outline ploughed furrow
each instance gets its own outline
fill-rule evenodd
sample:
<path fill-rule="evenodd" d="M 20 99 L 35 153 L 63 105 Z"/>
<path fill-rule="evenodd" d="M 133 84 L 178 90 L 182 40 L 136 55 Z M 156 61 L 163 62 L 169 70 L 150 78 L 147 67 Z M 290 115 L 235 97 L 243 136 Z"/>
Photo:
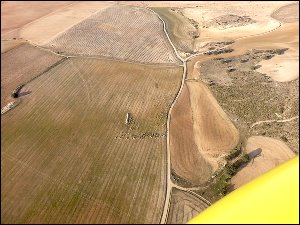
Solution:
<path fill-rule="evenodd" d="M 196 216 L 201 212 L 206 209 L 209 205 L 205 202 L 194 195 L 185 191 L 179 190 L 175 188 L 173 188 L 172 193 L 170 206 L 167 224 L 185 224 L 190 220 Z"/>
<path fill-rule="evenodd" d="M 1 108 L 9 102 L 11 101 L 10 95 L 12 91 L 20 85 L 25 83 L 45 71 L 49 67 L 60 61 L 62 57 L 52 54 L 48 52 L 42 51 L 28 44 L 22 44 L 6 52 L 1 54 Z"/>
<path fill-rule="evenodd" d="M 171 46 L 163 32 L 163 24 L 154 13 L 144 8 L 116 5 L 114 5 L 90 16 L 86 19 L 75 25 L 44 45 L 54 51 L 64 52 L 68 54 L 95 56 L 105 56 L 105 57 L 144 63 L 158 63 L 179 64 L 180 62 L 177 58 Z"/>
<path fill-rule="evenodd" d="M 170 133 L 170 141 L 171 163 L 171 167 L 177 175 L 197 185 L 202 184 L 208 181 L 212 174 L 212 167 L 207 160 L 203 155 L 203 152 L 199 151 L 195 140 L 195 136 L 193 128 L 194 125 L 193 114 L 191 106 L 190 94 L 187 85 L 184 85 L 181 94 L 178 99 L 171 114 Z"/>
<path fill-rule="evenodd" d="M 2 212 L 1 216 L 3 223 L 149 223 L 158 223 L 164 206 L 165 190 L 166 130 L 167 112 L 178 90 L 182 72 L 182 67 L 140 65 L 129 63 L 95 59 L 69 58 L 26 85 L 33 92 L 17 109 L 1 117 L 2 140 L 1 163 L 2 172 L 1 181 Z M 125 125 L 125 119 L 128 112 L 133 120 Z"/>

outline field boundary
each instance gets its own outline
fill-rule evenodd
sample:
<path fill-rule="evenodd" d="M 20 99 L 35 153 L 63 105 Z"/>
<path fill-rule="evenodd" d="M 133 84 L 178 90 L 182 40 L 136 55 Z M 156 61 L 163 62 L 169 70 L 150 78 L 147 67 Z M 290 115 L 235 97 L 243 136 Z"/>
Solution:
<path fill-rule="evenodd" d="M 55 52 L 48 48 L 43 47 L 36 44 L 30 41 L 28 41 L 28 45 L 29 44 L 40 49 L 40 50 L 47 51 L 59 56 L 69 58 L 80 58 L 93 59 L 106 60 L 122 62 L 139 65 L 148 66 L 168 67 L 179 67 L 183 65 L 172 63 L 145 63 L 131 60 L 125 59 L 127 60 L 112 58 L 114 57 L 109 57 L 98 55 L 100 56 L 88 56 L 84 55 L 76 54 L 69 55 Z M 11 50 L 10 48 L 9 52 Z"/>
<path fill-rule="evenodd" d="M 171 114 L 172 110 L 178 99 L 184 87 L 187 70 L 187 66 L 186 64 L 188 59 L 189 58 L 184 59 L 179 55 L 166 30 L 166 25 L 163 19 L 155 12 L 152 9 L 145 7 L 149 10 L 155 14 L 160 19 L 163 24 L 163 30 L 167 37 L 167 38 L 171 45 L 177 57 L 182 61 L 184 69 L 183 71 L 180 89 L 179 90 L 176 95 L 171 105 L 168 113 L 167 128 L 167 160 L 166 165 L 167 169 L 167 173 L 166 178 L 167 176 L 166 184 L 167 182 L 166 189 L 166 196 L 164 209 L 160 222 L 162 224 L 166 224 L 169 214 L 171 200 L 172 188 L 176 188 L 180 190 L 183 190 L 194 195 L 195 196 L 200 200 L 204 201 L 205 203 L 210 205 L 211 203 L 207 200 L 201 196 L 186 188 L 183 188 L 173 183 L 171 177 L 171 166 L 170 145 L 170 131 L 169 133 L 170 128 Z M 188 58 L 194 57 L 195 56 L 193 55 Z M 203 54 L 202 52 L 198 55 Z"/>

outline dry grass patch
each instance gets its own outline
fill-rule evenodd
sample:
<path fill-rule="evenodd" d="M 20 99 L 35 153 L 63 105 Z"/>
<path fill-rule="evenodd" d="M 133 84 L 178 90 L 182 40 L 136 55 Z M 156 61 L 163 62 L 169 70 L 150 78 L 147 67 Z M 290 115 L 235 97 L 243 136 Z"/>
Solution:
<path fill-rule="evenodd" d="M 196 78 L 210 85 L 210 88 L 219 103 L 239 129 L 242 139 L 254 135 L 268 136 L 282 139 L 293 151 L 298 151 L 299 147 L 298 140 L 298 121 L 294 120 L 282 123 L 274 121 L 288 119 L 299 115 L 299 89 L 299 79 L 288 82 L 279 82 L 275 81 L 270 77 L 259 72 L 261 68 L 254 70 L 256 64 L 271 60 L 277 56 L 278 50 L 253 50 L 244 55 L 222 59 L 222 58 L 199 63 L 198 74 L 201 74 Z M 267 121 L 269 120 L 274 122 L 260 123 L 251 128 L 252 124 L 261 121 Z M 234 71 L 229 72 L 227 68 L 234 68 Z M 272 59 L 263 60 L 265 57 Z M 285 54 L 278 56 L 284 56 Z"/>
<path fill-rule="evenodd" d="M 182 67 L 167 67 L 147 66 L 104 60 L 68 59 L 33 81 L 28 86 L 33 92 L 14 110 L 1 117 L 1 146 L 2 184 L 1 201 L 2 207 L 1 213 L 2 223 L 106 223 L 110 222 L 123 223 L 158 223 L 164 206 L 166 169 L 166 115 L 178 89 L 182 72 Z M 132 126 L 124 124 L 127 111 L 131 113 L 135 122 Z M 147 132 L 159 134 L 155 137 L 135 138 Z M 129 134 L 126 138 L 119 137 L 123 134 Z"/>
<path fill-rule="evenodd" d="M 182 15 L 180 9 L 176 8 L 161 8 L 155 7 L 157 8 L 152 8 L 155 12 L 159 14 L 166 24 L 166 29 L 169 35 L 177 50 L 181 52 L 182 53 L 188 53 L 193 52 L 195 39 L 195 38 L 200 36 L 197 31 L 193 25 Z"/>

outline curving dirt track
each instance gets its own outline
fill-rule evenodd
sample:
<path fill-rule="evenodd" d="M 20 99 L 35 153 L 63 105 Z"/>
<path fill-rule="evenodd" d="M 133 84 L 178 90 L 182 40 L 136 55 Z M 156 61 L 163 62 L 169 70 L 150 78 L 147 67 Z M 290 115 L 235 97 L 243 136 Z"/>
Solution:
<path fill-rule="evenodd" d="M 227 53 L 219 55 L 212 55 L 196 56 L 190 59 L 187 63 L 187 78 L 191 79 L 195 79 L 198 75 L 197 70 L 194 66 L 198 62 L 202 62 L 210 60 L 221 57 L 224 58 L 236 56 L 244 54 L 250 49 L 268 49 L 287 48 L 291 49 L 286 54 L 281 56 L 277 56 L 270 60 L 265 62 L 267 64 L 273 61 L 277 57 L 280 59 L 284 58 L 284 60 L 291 60 L 293 63 L 293 65 L 296 70 L 293 70 L 286 66 L 280 69 L 283 69 L 291 72 L 287 77 L 281 73 L 278 76 L 278 70 L 276 75 L 269 74 L 276 80 L 281 81 L 288 81 L 296 78 L 300 75 L 297 70 L 297 63 L 299 59 L 297 58 L 299 42 L 298 41 L 297 34 L 299 30 L 299 25 L 296 23 L 292 23 L 290 24 L 280 25 L 275 29 L 259 34 L 247 36 L 238 39 L 230 46 L 234 51 L 230 53 Z M 261 71 L 265 71 L 262 66 Z"/>
<path fill-rule="evenodd" d="M 172 40 L 172 41 L 176 47 L 177 51 L 182 52 L 189 52 L 193 51 L 193 50 L 195 39 L 192 38 L 192 34 L 191 33 L 196 31 L 194 27 L 193 27 L 185 17 L 173 11 L 169 8 L 160 8 L 156 7 L 158 8 L 152 8 L 155 12 L 159 14 L 166 24 L 166 28 Z"/>
<path fill-rule="evenodd" d="M 181 191 L 177 190 L 170 179 L 170 168 L 174 169 L 178 175 L 196 184 L 200 184 L 208 180 L 213 171 L 218 167 L 216 159 L 217 158 L 229 152 L 237 143 L 239 134 L 238 132 L 219 105 L 205 84 L 193 79 L 200 75 L 195 71 L 195 75 L 191 72 L 197 61 L 213 59 L 215 56 L 198 56 L 194 55 L 183 61 L 169 37 L 165 29 L 166 25 L 160 17 L 166 37 L 162 37 L 164 44 L 159 46 L 160 55 L 164 54 L 162 59 L 156 55 L 158 49 L 152 46 L 146 46 L 144 50 L 137 47 L 143 45 L 143 38 L 148 38 L 150 33 L 156 32 L 162 28 L 160 23 L 148 33 L 143 29 L 147 24 L 140 27 L 138 23 L 144 23 L 143 18 L 138 15 L 144 10 L 133 7 L 133 10 L 127 10 L 121 18 L 115 17 L 116 20 L 128 19 L 127 13 L 130 12 L 131 20 L 130 24 L 139 31 L 136 36 L 139 38 L 141 33 L 145 35 L 133 49 L 127 48 L 126 44 L 121 46 L 124 32 L 129 28 L 119 27 L 112 23 L 104 23 L 104 27 L 98 27 L 101 35 L 107 35 L 108 44 L 103 41 L 102 44 L 101 55 L 112 58 L 118 58 L 124 60 L 139 61 L 143 63 L 166 63 L 178 65 L 181 60 L 183 63 L 184 71 L 183 73 L 181 87 L 172 104 L 168 114 L 167 129 L 167 143 L 166 162 L 161 161 L 160 163 L 165 164 L 166 173 L 161 175 L 159 179 L 163 180 L 167 179 L 162 189 L 166 190 L 166 193 L 161 192 L 159 201 L 149 205 L 146 198 L 143 198 L 143 203 L 148 204 L 149 208 L 155 208 L 157 216 L 162 213 L 161 222 L 167 222 L 173 223 L 174 221 L 185 222 L 203 208 L 196 209 L 191 205 L 204 204 L 204 201 L 193 199 L 192 194 L 184 192 L 178 187 Z M 53 178 L 46 173 L 42 173 L 34 167 L 14 156 L 6 152 L 2 154 L 6 159 L 6 169 L 10 171 L 12 163 L 18 163 L 24 169 L 33 171 L 33 175 L 24 176 L 23 181 L 27 179 L 33 182 L 42 178 L 46 182 L 53 184 L 51 194 L 58 190 L 61 196 L 56 195 L 48 200 L 42 199 L 39 204 L 47 203 L 47 210 L 35 214 L 39 206 L 35 206 L 31 211 L 22 214 L 24 221 L 28 217 L 27 221 L 32 222 L 40 222 L 54 220 L 45 213 L 48 209 L 61 215 L 55 208 L 57 199 L 67 205 L 71 210 L 64 210 L 71 215 L 77 214 L 76 222 L 98 222 L 99 216 L 108 215 L 103 221 L 107 223 L 113 222 L 130 221 L 132 213 L 139 211 L 132 202 L 128 209 L 123 210 L 123 205 L 119 206 L 117 199 L 122 198 L 121 194 L 123 190 L 115 189 L 105 196 L 105 200 L 99 199 L 85 193 L 78 191 L 76 187 L 65 198 L 61 198 L 67 189 L 71 188 L 59 179 Z M 40 44 L 50 40 L 54 37 L 53 41 L 60 41 L 61 46 L 68 48 L 75 54 L 81 55 L 83 49 L 87 46 L 90 52 L 94 52 L 94 45 L 90 43 L 93 37 L 99 35 L 98 31 L 89 36 L 91 34 L 89 25 L 84 22 L 98 22 L 98 18 L 92 17 L 98 15 L 98 11 L 91 17 L 74 26 L 80 19 L 73 21 L 72 18 L 60 27 L 41 35 L 36 42 Z M 258 48 L 264 48 L 268 45 L 268 41 L 271 40 L 270 46 L 286 46 L 289 44 L 297 46 L 296 40 L 284 38 L 284 31 L 288 26 L 281 26 L 279 22 L 279 26 L 272 29 L 272 33 L 261 35 L 263 39 L 257 39 L 253 36 L 238 40 L 233 44 L 234 52 L 216 56 L 229 57 L 242 52 L 248 50 L 249 46 L 258 46 Z M 99 95 L 98 90 L 95 90 L 95 85 L 90 79 L 85 70 L 81 68 L 81 64 L 73 63 L 81 60 L 79 55 L 78 59 L 71 59 L 69 66 L 73 68 L 78 77 L 76 82 L 81 84 L 80 89 L 85 100 L 91 103 L 93 102 L 93 97 Z M 58 23 L 64 16 L 69 17 L 68 13 L 60 15 L 54 13 L 42 18 L 35 23 L 30 24 L 21 30 L 29 34 L 35 29 L 37 36 L 39 29 L 43 30 L 42 23 L 46 21 L 47 17 L 54 19 Z M 75 45 L 82 42 L 79 37 L 71 47 L 66 45 L 65 34 L 71 31 L 71 39 L 78 34 L 72 33 L 77 25 L 87 35 L 85 46 Z M 150 120 L 139 128 L 145 131 L 157 126 L 154 118 L 151 119 L 152 113 L 146 114 L 138 121 L 142 123 L 146 119 Z M 89 116 L 88 111 L 93 108 L 89 105 L 83 109 L 79 126 L 80 128 L 85 127 L 84 121 L 88 120 L 92 125 L 93 121 Z M 73 113 L 70 111 L 61 111 L 58 118 L 52 118 L 55 122 L 61 123 Z M 149 222 L 157 222 L 158 216 L 154 217 L 150 212 L 144 219 Z M 161 87 L 152 76 L 148 78 L 147 82 L 153 84 L 153 88 Z M 72 218 L 68 216 L 64 217 L 62 216 L 57 220 L 60 222 L 72 221 Z M 159 148 L 162 146 L 165 140 L 161 140 L 161 143 L 157 143 L 153 140 L 150 145 L 154 145 Z M 134 201 L 142 195 L 136 191 L 132 196 Z M 144 218 L 138 217 L 132 217 L 132 222 L 140 222 Z M 81 143 L 83 150 L 89 148 L 90 143 Z M 136 190 L 144 185 L 143 181 L 138 180 Z M 115 14 L 112 7 L 100 13 L 104 13 L 110 10 L 110 14 Z M 45 45 L 55 51 L 62 50 L 59 46 L 56 50 L 53 46 Z M 99 52 L 90 54 L 89 59 L 94 56 L 98 57 Z M 72 208 L 72 205 L 80 204 L 81 209 Z M 116 87 L 123 84 L 123 80 L 114 84 Z M 136 41 L 135 37 L 125 36 L 126 40 L 132 39 Z M 36 191 L 39 192 L 43 187 L 37 185 Z M 30 191 L 30 186 L 27 182 L 25 189 Z M 112 29 L 114 36 L 106 31 Z M 165 208 L 161 207 L 163 200 L 165 200 Z M 125 136 L 121 134 L 116 137 L 121 139 Z M 131 144 L 130 148 L 134 147 L 133 141 L 129 140 Z M 148 165 L 154 166 L 152 162 L 147 161 Z M 124 102 L 128 102 L 132 98 L 128 97 Z M 72 135 L 77 136 L 79 129 Z M 57 98 L 52 101 L 57 105 Z M 166 47 L 170 43 L 174 51 L 171 51 L 170 45 Z M 276 33 L 276 29 L 281 31 L 282 33 Z M 143 172 L 138 175 L 145 174 L 145 166 Z M 42 198 L 38 194 L 35 199 Z M 66 101 L 65 104 L 69 106 L 70 102 Z M 112 103 L 113 107 L 117 107 L 117 104 Z M 151 180 L 154 174 L 149 174 Z M 65 29 L 72 27 L 65 33 Z M 184 80 L 186 76 L 191 80 Z M 140 142 L 144 146 L 149 145 L 144 143 Z M 281 38 L 285 39 L 283 45 Z M 118 53 L 112 51 L 116 48 Z M 67 56 L 60 53 L 56 55 Z M 118 198 L 112 194 L 117 193 Z M 186 202 L 194 202 L 191 204 L 186 204 Z M 18 207 L 15 212 L 22 209 Z M 149 100 L 155 102 L 155 98 Z M 53 156 L 47 156 L 49 160 Z M 117 180 L 123 185 L 123 181 Z M 86 63 L 91 65 L 87 59 Z M 165 96 L 162 98 L 167 98 L 171 96 Z M 123 6 L 115 6 L 117 7 L 123 8 Z M 112 52 L 107 52 L 108 48 Z M 73 89 L 69 91 L 73 94 Z M 171 194 L 171 189 L 175 190 Z M 150 194 L 152 198 L 155 194 Z M 174 202 L 176 198 L 180 200 Z M 157 44 L 154 40 L 153 45 Z M 129 42 L 131 45 L 136 43 Z M 90 92 L 91 88 L 95 91 Z M 63 93 L 68 99 L 67 94 Z M 105 98 L 108 103 L 107 95 Z M 19 204 L 23 206 L 24 202 Z M 128 194 L 127 190 L 124 195 Z M 150 27 L 154 24 L 150 23 Z M 112 42 L 108 41 L 112 38 Z M 88 141 L 88 137 L 84 137 Z M 177 194 L 180 192 L 184 194 Z"/>

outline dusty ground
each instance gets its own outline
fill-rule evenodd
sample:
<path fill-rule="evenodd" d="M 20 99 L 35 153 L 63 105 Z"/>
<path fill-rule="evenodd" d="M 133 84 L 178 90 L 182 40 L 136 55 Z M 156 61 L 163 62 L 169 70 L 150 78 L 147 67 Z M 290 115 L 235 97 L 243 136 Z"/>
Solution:
<path fill-rule="evenodd" d="M 1 117 L 2 143 L 1 160 L 2 164 L 1 189 L 1 202 L 3 206 L 1 213 L 1 222 L 32 223 L 81 223 L 105 223 L 109 221 L 120 223 L 158 223 L 162 212 L 165 195 L 165 164 L 166 142 L 166 116 L 171 103 L 179 87 L 182 71 L 181 67 L 167 67 L 149 66 L 105 60 L 79 59 L 68 59 L 28 84 L 28 88 L 32 91 L 19 106 Z M 127 111 L 133 115 L 133 123 L 129 125 L 124 124 Z M 156 135 L 142 135 L 151 133 Z"/>
<path fill-rule="evenodd" d="M 194 7 L 201 3 L 203 1 L 118 1 L 123 5 L 131 5 L 145 7 Z"/>
<path fill-rule="evenodd" d="M 50 2 L 50 1 L 40 4 L 40 2 L 34 1 L 4 1 L 1 5 L 1 39 L 19 38 L 18 33 L 19 29 L 28 24 L 47 15 L 68 5 L 73 3 L 69 1 L 54 1 Z"/>
<path fill-rule="evenodd" d="M 204 153 L 198 150 L 196 143 L 195 135 L 193 129 L 193 115 L 191 105 L 190 97 L 190 93 L 186 85 L 185 85 L 181 94 L 175 106 L 172 111 L 171 115 L 170 132 L 170 142 L 171 164 L 172 168 L 176 175 L 190 182 L 192 183 L 188 186 L 202 184 L 208 181 L 213 172 L 212 167 L 207 160 L 203 156 Z"/>
<path fill-rule="evenodd" d="M 21 44 L 26 42 L 22 40 L 7 40 L 5 41 L 1 41 L 1 53 L 3 53 L 10 50 L 11 49 L 18 46 L 18 45 L 22 45 Z"/>
<path fill-rule="evenodd" d="M 187 72 L 184 86 L 171 114 L 170 127 L 171 177 L 173 184 L 168 223 L 184 223 L 206 207 L 192 194 L 175 188 L 176 184 L 187 188 L 214 201 L 219 198 L 207 182 L 213 173 L 225 160 L 220 158 L 235 148 L 239 140 L 247 144 L 247 152 L 260 148 L 263 152 L 238 173 L 231 182 L 237 187 L 293 156 L 299 151 L 299 65 L 299 18 L 298 3 L 294 1 L 268 2 L 226 2 L 202 1 L 154 2 L 148 1 L 110 2 L 57 2 L 44 4 L 7 2 L 1 3 L 2 15 L 2 64 L 1 89 L 10 94 L 11 88 L 20 82 L 51 67 L 59 58 L 22 43 L 27 40 L 62 53 L 110 58 L 111 60 L 93 60 L 82 57 L 66 60 L 26 86 L 23 92 L 31 92 L 21 97 L 21 104 L 1 117 L 2 127 L 1 177 L 1 205 L 6 205 L 1 212 L 1 220 L 10 222 L 45 223 L 55 222 L 62 223 L 159 223 L 166 197 L 166 148 L 167 139 L 166 123 L 169 108 L 179 88 L 183 68 L 173 51 L 164 33 L 161 21 L 146 9 L 126 6 L 154 7 L 164 20 L 171 39 L 183 58 L 198 52 L 210 52 L 192 58 L 187 63 Z M 122 60 L 165 65 L 125 64 Z M 129 125 L 125 125 L 125 116 L 129 111 L 133 116 Z"/>
<path fill-rule="evenodd" d="M 282 163 L 294 157 L 295 154 L 286 144 L 279 140 L 267 137 L 259 136 L 251 136 L 247 141 L 245 150 L 249 155 L 251 160 L 248 164 L 242 167 L 239 171 L 231 180 L 232 188 L 235 189 L 245 184 Z M 260 155 L 257 155 L 257 152 L 261 152 Z"/>
<path fill-rule="evenodd" d="M 200 63 L 198 69 L 198 78 L 207 84 L 220 104 L 238 128 L 241 133 L 242 139 L 252 135 L 260 135 L 274 137 L 281 139 L 287 142 L 288 146 L 296 152 L 299 147 L 298 143 L 297 120 L 281 123 L 263 123 L 251 128 L 253 124 L 259 121 L 274 120 L 281 120 L 296 117 L 299 113 L 299 101 L 297 88 L 299 84 L 299 79 L 289 82 L 278 82 L 269 77 L 258 72 L 254 68 L 263 60 L 267 61 L 272 59 L 263 59 L 266 57 L 277 57 L 276 51 L 270 50 L 263 51 L 250 51 L 244 55 L 222 59 L 222 58 Z M 228 71 L 228 68 L 233 68 L 233 71 Z M 289 131 L 283 127 L 289 126 Z"/>
<path fill-rule="evenodd" d="M 297 2 L 295 3 L 289 4 L 280 8 L 271 14 L 272 17 L 284 23 L 290 23 L 299 21 L 299 2 Z"/>
<path fill-rule="evenodd" d="M 288 48 L 288 51 L 285 52 L 285 54 L 277 56 L 273 58 L 268 61 L 262 61 L 259 65 L 263 66 L 257 70 L 258 71 L 271 77 L 275 80 L 281 82 L 286 82 L 298 79 L 299 77 L 299 41 L 297 37 L 299 33 L 299 22 L 296 23 L 284 24 L 282 30 L 278 28 L 278 32 L 276 31 L 272 32 L 277 39 L 272 39 L 278 43 L 274 43 L 273 47 L 278 46 Z M 265 40 L 266 40 L 272 36 L 267 35 Z"/>
<path fill-rule="evenodd" d="M 189 56 L 191 51 L 201 51 L 206 44 L 210 42 L 227 41 L 232 41 L 245 36 L 254 35 L 272 30 L 280 26 L 280 22 L 270 16 L 274 11 L 282 6 L 292 3 L 292 6 L 287 7 L 280 11 L 281 14 L 275 18 L 282 18 L 281 12 L 291 11 L 291 15 L 288 16 L 294 19 L 290 21 L 296 21 L 298 17 L 297 4 L 295 1 L 267 2 L 220 2 L 208 1 L 198 2 L 196 1 L 192 3 L 184 2 L 169 3 L 169 4 L 161 2 L 157 7 L 168 7 L 166 8 L 160 8 L 157 12 L 168 20 L 168 18 L 174 18 L 168 31 L 171 35 L 174 32 L 174 41 L 178 43 L 185 43 L 186 46 L 190 45 L 191 39 L 191 32 L 197 33 L 197 38 L 193 39 L 193 45 L 188 48 L 179 48 L 179 50 L 185 50 L 185 55 Z M 142 2 L 149 7 L 155 7 L 153 2 Z M 181 32 L 175 32 L 174 27 L 180 27 Z M 176 35 L 176 33 L 181 33 L 181 35 Z"/>
<path fill-rule="evenodd" d="M 193 128 L 195 137 L 194 138 L 200 152 L 204 154 L 209 160 L 212 166 L 214 171 L 219 167 L 216 161 L 216 158 L 223 156 L 227 154 L 238 144 L 239 138 L 239 132 L 232 123 L 220 106 L 206 85 L 200 82 L 188 81 L 187 84 L 190 93 L 191 103 L 191 107 L 193 114 Z"/>
<path fill-rule="evenodd" d="M 297 11 L 293 3 L 293 9 L 286 7 L 294 14 L 289 17 L 294 18 L 293 23 L 282 23 L 270 17 L 274 10 L 278 9 L 287 2 L 278 3 L 256 2 L 250 7 L 246 7 L 248 3 L 237 3 L 242 5 L 226 10 L 226 15 L 221 14 L 223 5 L 211 3 L 211 12 L 206 13 L 209 17 L 204 21 L 215 21 L 214 18 L 223 18 L 229 19 L 218 27 L 203 25 L 208 27 L 200 27 L 200 41 L 204 40 L 199 48 L 200 52 L 210 52 L 210 54 L 196 56 L 187 61 L 187 75 L 186 84 L 197 83 L 199 79 L 209 87 L 222 108 L 240 132 L 240 142 L 245 142 L 249 136 L 258 135 L 279 139 L 286 143 L 294 152 L 298 152 L 299 100 L 298 96 L 299 76 L 298 30 Z M 185 11 L 204 11 L 208 8 L 187 8 L 180 11 L 185 15 Z M 197 193 L 204 194 L 210 198 L 213 193 L 199 187 Z M 189 180 L 185 180 L 175 176 L 179 183 L 189 185 Z M 248 18 L 254 19 L 249 25 L 243 24 Z M 194 94 L 200 98 L 201 94 L 196 90 Z M 253 7 L 261 7 L 257 10 L 254 15 Z M 197 110 L 208 107 L 206 103 L 204 107 L 196 107 Z M 204 145 L 209 142 L 204 141 L 199 142 Z M 195 21 L 196 17 L 189 17 Z M 260 161 L 262 168 L 264 161 Z M 225 52 L 226 48 L 232 51 Z M 177 104 L 183 104 L 179 100 Z M 202 128 L 198 124 L 197 129 Z M 198 20 L 199 26 L 202 21 Z M 227 15 L 238 15 L 237 17 Z M 225 8 L 230 6 L 225 4 Z M 234 33 L 239 35 L 231 35 Z"/>
<path fill-rule="evenodd" d="M 189 52 L 189 53 L 193 51 L 195 42 L 195 38 L 199 35 L 197 31 L 193 25 L 189 22 L 187 18 L 186 18 L 178 12 L 178 9 L 161 7 L 162 8 L 155 7 L 150 8 L 157 13 L 158 13 L 165 22 L 166 24 L 166 28 L 169 34 L 172 41 L 183 58 L 185 54 L 185 52 Z"/>
<path fill-rule="evenodd" d="M 18 86 L 28 81 L 32 78 L 38 75 L 55 63 L 62 59 L 61 57 L 39 49 L 28 44 L 22 44 L 14 48 L 1 54 L 1 108 L 11 101 L 12 101 L 11 92 Z"/>
<path fill-rule="evenodd" d="M 24 39 L 29 40 L 37 44 L 42 45 L 48 42 L 56 36 L 88 17 L 94 13 L 104 9 L 115 4 L 112 2 L 108 2 L 103 1 L 99 2 L 77 2 L 70 5 L 60 10 L 58 10 L 38 20 L 34 21 L 26 26 L 20 30 L 20 37 Z"/>
<path fill-rule="evenodd" d="M 200 34 L 201 43 L 199 43 L 199 48 L 202 43 L 208 41 L 215 41 L 234 40 L 241 37 L 265 32 L 276 28 L 280 23 L 269 16 L 275 10 L 284 5 L 288 4 L 293 1 L 289 1 L 255 2 L 246 2 L 238 1 L 236 2 L 203 2 L 199 7 L 187 8 L 183 10 L 184 15 L 198 22 L 201 29 Z M 246 16 L 256 23 L 245 23 L 243 19 L 239 21 L 228 18 L 227 24 L 227 29 L 211 26 L 207 24 L 213 20 L 217 20 L 220 16 L 224 17 L 230 17 L 230 15 L 237 17 L 242 17 Z"/>
<path fill-rule="evenodd" d="M 171 166 L 175 173 L 175 178 L 180 182 L 182 177 L 186 180 L 185 185 L 191 186 L 196 185 L 202 185 L 208 182 L 213 173 L 219 168 L 220 158 L 232 151 L 239 141 L 239 133 L 226 114 L 219 105 L 210 91 L 203 83 L 195 81 L 187 81 L 175 106 L 171 113 L 170 136 Z"/>
<path fill-rule="evenodd" d="M 210 59 L 222 57 L 223 58 L 241 55 L 246 53 L 250 49 L 270 49 L 289 48 L 289 50 L 284 57 L 285 59 L 290 58 L 290 63 L 298 62 L 298 50 L 299 42 L 297 36 L 299 29 L 297 23 L 291 24 L 285 24 L 280 27 L 274 31 L 270 32 L 260 35 L 247 37 L 237 40 L 232 44 L 230 46 L 234 51 L 220 55 L 213 55 L 197 56 L 192 58 L 188 63 L 188 69 L 187 78 L 193 78 L 198 76 L 198 73 L 194 71 L 194 65 L 199 65 L 195 62 L 202 62 L 210 60 Z M 291 70 L 283 64 L 283 69 L 290 71 L 292 75 L 289 73 L 280 79 L 286 79 L 287 81 L 295 78 L 299 74 L 297 70 Z M 277 76 L 275 78 L 279 79 L 281 78 Z"/>
<path fill-rule="evenodd" d="M 174 52 L 163 31 L 163 24 L 155 14 L 146 9 L 141 8 L 115 5 L 95 14 L 79 23 L 58 36 L 44 46 L 55 51 L 62 51 L 71 54 L 94 56 L 100 55 L 105 57 L 123 60 L 147 63 L 160 63 L 179 64 L 180 62 Z"/>

